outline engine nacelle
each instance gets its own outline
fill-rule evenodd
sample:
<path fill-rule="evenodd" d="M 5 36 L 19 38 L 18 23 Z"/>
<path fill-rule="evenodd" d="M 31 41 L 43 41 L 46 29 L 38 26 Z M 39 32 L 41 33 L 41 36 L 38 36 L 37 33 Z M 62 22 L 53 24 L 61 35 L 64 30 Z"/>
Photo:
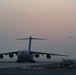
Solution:
<path fill-rule="evenodd" d="M 11 53 L 10 55 L 9 53 L 9 57 L 12 58 L 15 56 Z"/>
<path fill-rule="evenodd" d="M 35 55 L 36 58 L 39 58 L 39 54 L 37 52 Z"/>
<path fill-rule="evenodd" d="M 48 59 L 52 58 L 51 57 L 51 55 L 47 54 L 46 57 Z"/>
<path fill-rule="evenodd" d="M 4 57 L 1 53 L 0 55 L 0 59 L 2 59 Z"/>

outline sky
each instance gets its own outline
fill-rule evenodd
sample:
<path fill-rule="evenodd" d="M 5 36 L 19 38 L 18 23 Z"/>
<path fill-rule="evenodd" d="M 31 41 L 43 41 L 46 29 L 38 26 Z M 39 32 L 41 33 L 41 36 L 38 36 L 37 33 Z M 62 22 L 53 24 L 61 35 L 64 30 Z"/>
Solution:
<path fill-rule="evenodd" d="M 0 53 L 5 52 L 22 50 L 23 49 L 28 49 L 28 41 L 18 41 L 15 39 L 22 37 L 30 37 L 28 36 L 37 37 L 45 38 L 48 40 L 42 41 L 33 41 L 32 44 L 32 50 L 37 51 L 48 52 L 64 54 L 68 54 L 70 51 L 70 55 L 69 58 L 73 58 L 76 59 L 76 0 L 0 0 Z M 73 38 L 70 38 L 71 37 Z"/>

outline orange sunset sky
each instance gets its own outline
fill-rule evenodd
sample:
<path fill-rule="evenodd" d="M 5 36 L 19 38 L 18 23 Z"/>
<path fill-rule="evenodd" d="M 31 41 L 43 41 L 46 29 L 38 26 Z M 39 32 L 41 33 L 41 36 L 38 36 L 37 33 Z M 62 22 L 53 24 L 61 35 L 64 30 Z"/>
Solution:
<path fill-rule="evenodd" d="M 0 0 L 0 52 L 17 51 L 23 49 L 27 49 L 28 47 L 28 41 L 16 41 L 17 38 L 22 37 L 30 37 L 28 36 L 36 37 L 40 37 L 48 39 L 45 41 L 36 41 L 32 42 L 32 49 L 36 51 L 50 52 L 55 53 L 68 54 L 70 51 L 70 58 L 76 58 L 76 0 Z M 71 37 L 73 38 L 68 38 Z"/>

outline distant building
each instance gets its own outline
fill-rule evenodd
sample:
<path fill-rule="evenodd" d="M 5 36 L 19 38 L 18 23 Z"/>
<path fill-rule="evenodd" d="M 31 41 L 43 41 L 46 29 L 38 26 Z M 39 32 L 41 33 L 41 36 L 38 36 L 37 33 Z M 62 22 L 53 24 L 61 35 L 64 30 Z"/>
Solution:
<path fill-rule="evenodd" d="M 74 65 L 75 64 L 75 60 L 73 60 L 67 59 L 69 60 L 63 59 L 62 63 L 61 61 L 61 66 L 67 66 Z"/>

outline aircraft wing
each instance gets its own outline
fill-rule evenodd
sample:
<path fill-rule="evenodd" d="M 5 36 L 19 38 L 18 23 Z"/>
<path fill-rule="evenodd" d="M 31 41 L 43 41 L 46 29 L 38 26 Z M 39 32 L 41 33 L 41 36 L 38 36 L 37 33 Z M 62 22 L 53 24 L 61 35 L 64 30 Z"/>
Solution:
<path fill-rule="evenodd" d="M 58 54 L 52 53 L 40 52 L 30 51 L 31 54 L 36 54 L 37 53 L 43 55 L 47 55 L 47 54 L 55 56 L 70 56 L 68 55 Z M 2 55 L 15 54 L 17 55 L 20 51 L 16 51 L 14 52 L 10 52 L 4 53 L 0 53 Z"/>
<path fill-rule="evenodd" d="M 4 53 L 0 53 L 2 55 L 14 54 L 16 54 L 16 56 L 19 52 L 20 51 L 16 51 L 14 52 L 10 52 Z"/>
<path fill-rule="evenodd" d="M 32 51 L 29 53 L 33 54 L 37 54 L 36 53 L 43 55 L 47 55 L 47 54 L 55 56 L 69 56 L 69 55 L 57 54 L 51 53 L 39 52 Z"/>

